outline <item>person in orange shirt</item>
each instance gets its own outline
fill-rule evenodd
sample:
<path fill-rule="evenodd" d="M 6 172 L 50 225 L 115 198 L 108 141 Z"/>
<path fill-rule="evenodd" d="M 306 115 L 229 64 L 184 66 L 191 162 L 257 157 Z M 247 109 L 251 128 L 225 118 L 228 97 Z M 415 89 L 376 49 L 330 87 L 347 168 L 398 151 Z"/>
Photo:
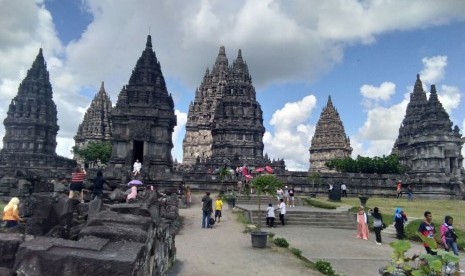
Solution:
<path fill-rule="evenodd" d="M 18 206 L 20 201 L 17 197 L 13 197 L 9 202 L 4 208 L 3 215 L 3 219 L 6 223 L 6 227 L 9 228 L 13 227 L 18 225 L 18 221 L 22 220 L 19 216 Z"/>

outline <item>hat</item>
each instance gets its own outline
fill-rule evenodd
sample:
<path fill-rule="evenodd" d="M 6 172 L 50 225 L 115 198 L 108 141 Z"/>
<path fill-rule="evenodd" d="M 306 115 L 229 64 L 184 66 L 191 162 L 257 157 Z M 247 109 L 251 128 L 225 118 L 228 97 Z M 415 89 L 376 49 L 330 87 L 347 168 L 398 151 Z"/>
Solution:
<path fill-rule="evenodd" d="M 285 186 L 285 188 L 288 188 L 288 186 Z"/>

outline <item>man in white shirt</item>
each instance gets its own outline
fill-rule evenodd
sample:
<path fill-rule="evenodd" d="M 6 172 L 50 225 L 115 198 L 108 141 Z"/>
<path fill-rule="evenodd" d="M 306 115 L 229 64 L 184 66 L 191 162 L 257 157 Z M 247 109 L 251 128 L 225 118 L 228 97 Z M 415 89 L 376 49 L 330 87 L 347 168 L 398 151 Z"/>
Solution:
<path fill-rule="evenodd" d="M 341 185 L 342 197 L 347 197 L 347 188 L 345 184 L 343 184 Z"/>
<path fill-rule="evenodd" d="M 285 221 L 284 217 L 286 213 L 286 203 L 285 205 L 284 200 L 282 197 L 280 200 L 280 204 L 278 206 L 279 211 L 280 209 L 280 213 L 279 217 L 282 225 L 283 226 L 285 225 Z"/>

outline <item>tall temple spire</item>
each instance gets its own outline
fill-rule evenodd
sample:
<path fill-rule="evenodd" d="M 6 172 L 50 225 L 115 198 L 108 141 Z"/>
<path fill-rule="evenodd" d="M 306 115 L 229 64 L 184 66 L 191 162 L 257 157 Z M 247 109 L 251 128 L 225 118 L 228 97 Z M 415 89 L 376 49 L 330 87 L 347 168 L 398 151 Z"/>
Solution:
<path fill-rule="evenodd" d="M 55 167 L 63 165 L 74 166 L 74 161 L 66 159 L 61 160 L 56 154 L 55 150 L 57 145 L 56 137 L 59 129 L 57 122 L 57 108 L 53 100 L 53 92 L 42 50 L 41 48 L 31 67 L 28 71 L 26 76 L 19 86 L 17 94 L 10 103 L 4 123 L 6 131 L 3 140 L 3 148 L 0 154 L 0 166 L 6 164 L 10 166 L 31 167 Z M 44 162 L 48 162 L 45 166 Z"/>
<path fill-rule="evenodd" d="M 310 150 L 310 171 L 315 172 L 329 172 L 330 170 L 325 166 L 325 162 L 333 159 L 349 157 L 351 156 L 352 150 L 349 137 L 346 136 L 343 124 L 336 109 L 333 105 L 331 97 L 330 95 L 326 105 L 323 109 L 315 129 L 315 132 L 312 138 Z"/>
<path fill-rule="evenodd" d="M 152 48 L 152 46 L 151 35 L 148 35 L 147 37 L 146 48 Z"/>

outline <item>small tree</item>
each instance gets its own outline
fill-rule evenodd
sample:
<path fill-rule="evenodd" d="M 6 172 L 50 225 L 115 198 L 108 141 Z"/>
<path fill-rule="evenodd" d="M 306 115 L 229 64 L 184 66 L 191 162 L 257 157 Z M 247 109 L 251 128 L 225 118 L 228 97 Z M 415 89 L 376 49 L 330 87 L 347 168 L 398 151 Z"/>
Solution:
<path fill-rule="evenodd" d="M 308 178 L 311 182 L 313 186 L 313 190 L 315 190 L 315 185 L 317 185 L 317 187 L 320 183 L 321 185 L 321 177 L 320 173 L 316 172 L 313 172 L 309 174 Z"/>
<path fill-rule="evenodd" d="M 221 192 L 224 192 L 224 180 L 231 175 L 231 173 L 229 169 L 225 166 L 221 168 L 218 173 L 219 173 L 219 177 L 221 182 Z"/>
<path fill-rule="evenodd" d="M 278 188 L 282 186 L 282 184 L 274 175 L 266 174 L 264 175 L 260 175 L 255 178 L 251 181 L 250 186 L 255 189 L 258 199 L 258 216 L 257 231 L 261 233 L 261 196 L 264 194 L 274 194 Z"/>
<path fill-rule="evenodd" d="M 111 142 L 107 141 L 103 141 L 101 142 L 91 142 L 86 146 L 82 148 L 75 146 L 72 149 L 72 153 L 79 156 L 84 159 L 85 163 L 93 163 L 98 161 L 96 160 L 100 160 L 102 164 L 107 164 L 110 159 L 112 150 L 112 146 Z"/>

